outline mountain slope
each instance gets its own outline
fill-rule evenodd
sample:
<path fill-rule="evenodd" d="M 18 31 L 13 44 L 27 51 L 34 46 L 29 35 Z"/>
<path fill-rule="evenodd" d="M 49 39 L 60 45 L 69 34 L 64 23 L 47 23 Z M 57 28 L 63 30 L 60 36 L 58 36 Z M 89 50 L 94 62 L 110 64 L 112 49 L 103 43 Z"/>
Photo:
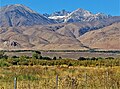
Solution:
<path fill-rule="evenodd" d="M 81 43 L 81 42 L 75 38 L 66 36 L 58 33 L 54 31 L 47 26 L 39 26 L 25 27 L 21 26 L 23 27 L 4 27 L 0 28 L 0 48 L 3 49 L 29 49 L 34 50 L 32 49 L 41 50 L 39 49 L 44 50 L 79 50 L 88 49 L 82 44 Z"/>
<path fill-rule="evenodd" d="M 47 18 L 42 15 L 41 15 L 27 7 L 23 5 L 19 4 L 14 4 L 16 5 L 9 5 L 5 6 L 0 9 L 0 26 L 4 27 L 7 26 L 25 26 L 38 25 L 49 24 L 54 23 L 53 21 Z"/>
<path fill-rule="evenodd" d="M 78 38 L 83 44 L 92 48 L 102 49 L 106 50 L 110 49 L 108 50 L 120 50 L 120 22 L 118 23 L 116 23 L 106 27 L 98 30 L 92 31 L 86 33 L 80 37 Z"/>
<path fill-rule="evenodd" d="M 65 24 L 65 26 L 61 28 L 58 29 L 57 32 L 64 35 L 78 38 L 79 37 L 86 33 L 87 32 L 91 31 L 92 30 L 96 30 L 110 25 L 116 22 L 120 22 L 120 16 L 116 16 L 116 17 L 107 18 L 103 20 L 100 20 L 92 22 L 86 22 L 72 23 Z"/>

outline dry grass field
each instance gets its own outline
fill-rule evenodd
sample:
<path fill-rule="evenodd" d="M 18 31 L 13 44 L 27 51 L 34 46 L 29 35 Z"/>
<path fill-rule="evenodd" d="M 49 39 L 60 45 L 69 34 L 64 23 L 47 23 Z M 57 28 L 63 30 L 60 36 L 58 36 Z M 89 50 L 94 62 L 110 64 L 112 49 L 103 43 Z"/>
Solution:
<path fill-rule="evenodd" d="M 0 89 L 47 89 L 120 89 L 120 58 L 115 58 L 111 56 L 109 57 L 105 56 L 105 58 L 97 57 L 82 57 L 82 56 L 77 60 L 75 60 L 71 58 L 70 59 L 66 58 L 62 58 L 63 56 L 60 58 L 59 59 L 57 55 L 53 55 L 56 57 L 53 57 L 49 56 L 49 51 L 46 55 L 37 51 L 32 53 L 32 57 L 28 56 L 24 56 L 16 55 L 17 52 L 14 52 L 16 56 L 6 56 L 6 53 L 2 52 L 0 54 Z M 64 56 L 68 53 L 70 57 L 74 54 L 70 54 L 70 52 L 65 52 Z M 53 52 L 54 54 L 56 53 L 54 52 Z M 16 87 L 16 88 L 13 87 L 17 86 Z M 62 52 L 57 52 L 60 53 Z M 73 52 L 76 53 L 78 52 Z M 16 81 L 15 79 L 16 77 Z"/>
<path fill-rule="evenodd" d="M 107 67 L 98 68 L 96 67 L 81 67 L 83 66 L 69 67 L 64 65 L 62 66 L 40 66 L 36 65 L 38 66 L 15 66 L 0 68 L 0 89 L 13 89 L 14 85 L 14 77 L 18 78 L 17 79 L 17 89 L 120 89 L 120 66 L 112 67 L 113 68 Z M 58 79 L 56 82 L 56 77 L 58 74 Z"/>

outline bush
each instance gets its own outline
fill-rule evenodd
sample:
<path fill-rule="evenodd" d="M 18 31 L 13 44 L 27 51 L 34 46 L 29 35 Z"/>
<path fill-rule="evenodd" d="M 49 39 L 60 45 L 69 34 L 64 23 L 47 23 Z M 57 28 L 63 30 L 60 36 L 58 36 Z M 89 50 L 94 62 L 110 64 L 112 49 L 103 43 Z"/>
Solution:
<path fill-rule="evenodd" d="M 32 58 L 35 59 L 40 59 L 41 58 L 41 54 L 35 52 L 32 54 Z"/>
<path fill-rule="evenodd" d="M 78 61 L 79 60 L 85 60 L 87 59 L 83 57 L 79 57 Z"/>
<path fill-rule="evenodd" d="M 0 59 L 3 58 L 4 54 L 4 52 L 0 52 Z"/>
<path fill-rule="evenodd" d="M 7 59 L 8 58 L 7 54 L 6 56 L 4 52 L 0 52 L 0 59 Z"/>
<path fill-rule="evenodd" d="M 13 58 L 18 58 L 20 57 L 14 56 L 10 57 Z"/>
<path fill-rule="evenodd" d="M 53 60 L 51 58 L 47 57 L 42 57 L 43 60 Z"/>
<path fill-rule="evenodd" d="M 59 59 L 62 59 L 62 57 L 59 57 Z"/>
<path fill-rule="evenodd" d="M 53 60 L 56 60 L 58 58 L 54 57 L 53 56 Z"/>
<path fill-rule="evenodd" d="M 34 52 L 38 54 L 41 55 L 41 52 L 39 51 L 36 51 Z"/>
<path fill-rule="evenodd" d="M 17 65 L 20 60 L 19 58 L 9 58 L 8 57 L 7 62 L 13 65 Z"/>
<path fill-rule="evenodd" d="M 74 65 L 70 62 L 69 64 L 68 62 L 68 66 L 72 66 Z"/>
<path fill-rule="evenodd" d="M 4 66 L 8 67 L 11 65 L 9 63 L 4 61 L 0 61 L 0 67 L 6 67 Z"/>
<path fill-rule="evenodd" d="M 98 60 L 98 58 L 92 57 L 91 60 Z"/>
<path fill-rule="evenodd" d="M 104 58 L 107 59 L 115 59 L 112 57 L 106 57 L 108 58 Z"/>

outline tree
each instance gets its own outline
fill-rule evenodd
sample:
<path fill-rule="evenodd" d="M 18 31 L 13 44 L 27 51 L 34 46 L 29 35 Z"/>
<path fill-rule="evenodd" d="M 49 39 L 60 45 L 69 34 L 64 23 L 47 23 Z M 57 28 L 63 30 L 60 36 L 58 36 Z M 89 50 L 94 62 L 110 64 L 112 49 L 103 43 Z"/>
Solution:
<path fill-rule="evenodd" d="M 0 52 L 0 57 L 1 59 L 4 55 L 4 52 Z"/>
<path fill-rule="evenodd" d="M 85 60 L 87 59 L 83 57 L 79 57 L 78 61 L 79 60 Z"/>
<path fill-rule="evenodd" d="M 60 59 L 62 59 L 61 55 L 59 58 Z"/>
<path fill-rule="evenodd" d="M 51 58 L 47 57 L 42 57 L 43 60 L 53 60 Z"/>
<path fill-rule="evenodd" d="M 7 59 L 8 58 L 7 54 L 6 56 L 4 52 L 0 52 L 0 60 L 2 58 Z"/>
<path fill-rule="evenodd" d="M 38 59 L 39 55 L 38 53 L 34 52 L 32 55 L 33 60 L 34 59 Z"/>
<path fill-rule="evenodd" d="M 33 51 L 32 58 L 35 59 L 42 59 L 41 52 L 37 51 L 36 51 L 34 53 Z"/>
<path fill-rule="evenodd" d="M 56 60 L 58 58 L 54 57 L 53 56 L 53 60 Z"/>
<path fill-rule="evenodd" d="M 70 62 L 69 61 L 68 66 L 72 66 L 74 65 Z"/>
<path fill-rule="evenodd" d="M 34 52 L 38 54 L 41 55 L 41 52 L 39 51 L 36 51 Z"/>
<path fill-rule="evenodd" d="M 93 57 L 92 56 L 91 60 L 97 60 L 97 58 Z"/>

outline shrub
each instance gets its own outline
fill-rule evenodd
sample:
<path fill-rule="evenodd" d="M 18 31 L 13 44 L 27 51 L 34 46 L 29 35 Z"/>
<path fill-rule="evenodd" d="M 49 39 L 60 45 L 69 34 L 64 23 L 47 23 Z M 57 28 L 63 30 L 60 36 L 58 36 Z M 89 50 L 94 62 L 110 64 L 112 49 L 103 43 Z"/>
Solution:
<path fill-rule="evenodd" d="M 4 52 L 0 52 L 0 59 L 7 59 L 8 58 L 7 54 L 6 56 Z"/>
<path fill-rule="evenodd" d="M 9 58 L 8 57 L 7 62 L 13 65 L 17 65 L 20 60 L 19 58 Z"/>
<path fill-rule="evenodd" d="M 107 59 L 115 59 L 112 57 L 106 57 L 108 58 L 104 58 Z"/>
<path fill-rule="evenodd" d="M 59 59 L 62 59 L 62 57 L 59 57 Z"/>
<path fill-rule="evenodd" d="M 53 60 L 49 57 L 42 57 L 42 59 L 47 60 Z"/>
<path fill-rule="evenodd" d="M 58 58 L 54 57 L 53 56 L 53 60 L 56 60 Z"/>
<path fill-rule="evenodd" d="M 74 65 L 70 62 L 69 64 L 68 62 L 68 66 L 72 66 Z"/>
<path fill-rule="evenodd" d="M 93 57 L 92 56 L 91 60 L 97 60 L 97 58 Z"/>
<path fill-rule="evenodd" d="M 4 52 L 0 52 L 0 59 L 3 58 L 4 54 Z"/>
<path fill-rule="evenodd" d="M 36 51 L 34 52 L 38 54 L 41 55 L 41 52 L 39 51 Z"/>
<path fill-rule="evenodd" d="M 32 54 L 32 58 L 35 59 L 40 59 L 41 55 L 41 54 L 35 52 Z"/>
<path fill-rule="evenodd" d="M 85 60 L 87 59 L 83 57 L 79 57 L 78 61 L 79 60 Z"/>
<path fill-rule="evenodd" d="M 0 61 L 0 67 L 6 67 L 4 66 L 8 67 L 11 65 L 9 63 L 4 61 Z"/>
<path fill-rule="evenodd" d="M 10 57 L 13 58 L 18 58 L 20 57 L 14 56 Z"/>

